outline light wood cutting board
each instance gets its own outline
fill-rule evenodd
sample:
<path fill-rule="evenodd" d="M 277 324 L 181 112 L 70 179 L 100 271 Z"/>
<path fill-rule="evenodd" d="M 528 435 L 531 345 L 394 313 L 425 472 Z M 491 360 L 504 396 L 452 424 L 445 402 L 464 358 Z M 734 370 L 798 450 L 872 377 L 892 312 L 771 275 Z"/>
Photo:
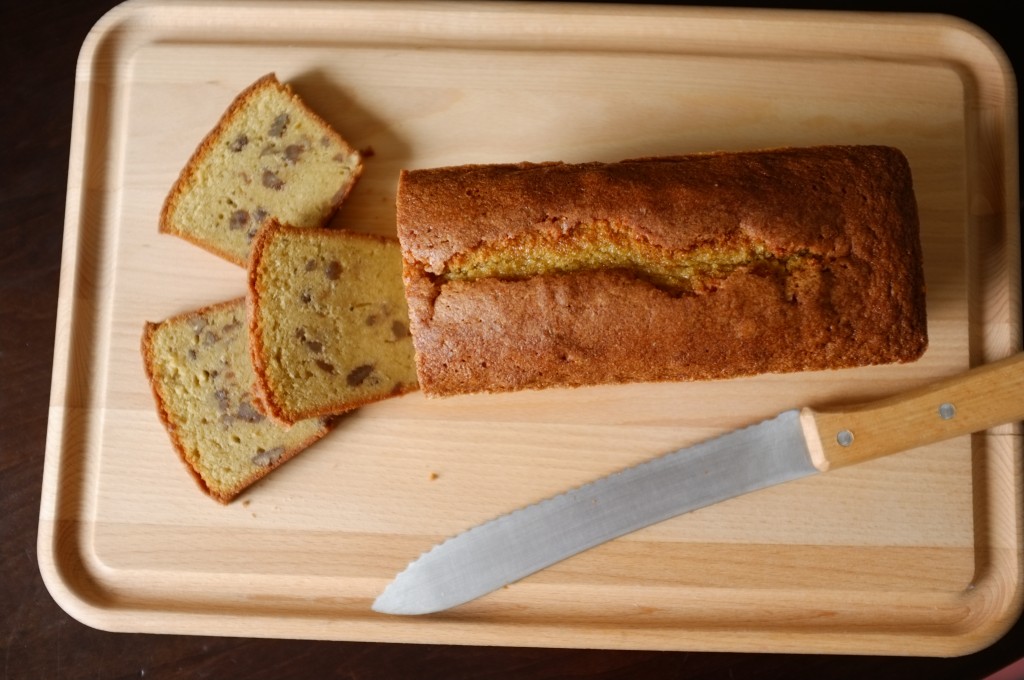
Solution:
<path fill-rule="evenodd" d="M 850 403 L 895 392 L 1012 354 L 1021 344 L 1016 96 L 1009 66 L 992 42 L 972 26 L 947 17 L 541 4 L 151 2 L 122 5 L 98 23 L 83 47 L 79 64 L 39 545 L 41 572 L 54 597 L 70 614 L 93 626 L 109 630 L 468 644 L 933 655 L 960 655 L 992 643 L 1022 609 L 1021 437 L 1017 424 L 756 493 L 665 522 L 591 550 L 479 600 L 442 614 L 415 619 L 372 613 L 370 602 L 405 564 L 438 541 L 482 521 L 645 459 L 796 406 Z M 363 177 L 333 225 L 392 234 L 398 169 L 477 162 L 616 160 L 636 156 L 833 143 L 898 145 L 911 160 L 922 221 L 931 345 L 915 364 L 704 383 L 604 387 L 432 400 L 413 394 L 359 410 L 330 435 L 225 508 L 201 494 L 183 468 L 157 418 L 138 352 L 143 323 L 244 294 L 243 270 L 156 229 L 161 202 L 194 147 L 240 89 L 273 70 L 357 147 L 373 150 Z"/>

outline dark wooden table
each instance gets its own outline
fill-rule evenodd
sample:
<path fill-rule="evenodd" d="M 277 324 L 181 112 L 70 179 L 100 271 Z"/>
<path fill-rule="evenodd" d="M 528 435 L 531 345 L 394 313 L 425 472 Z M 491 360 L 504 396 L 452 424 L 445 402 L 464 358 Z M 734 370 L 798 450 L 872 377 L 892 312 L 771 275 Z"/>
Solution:
<path fill-rule="evenodd" d="M 109 0 L 66 2 L 32 0 L 3 4 L 3 83 L 7 88 L 0 162 L 4 173 L 0 189 L 0 481 L 0 621 L 0 661 L 3 679 L 141 678 L 166 677 L 255 678 L 567 678 L 571 677 L 774 678 L 984 678 L 1024 657 L 1024 620 L 988 649 L 966 657 L 947 659 L 708 653 L 673 653 L 348 643 L 103 633 L 82 625 L 63 612 L 50 597 L 40 577 L 35 552 L 60 261 L 75 66 L 78 50 L 89 28 L 116 2 Z M 1019 39 L 1008 3 L 994 10 L 974 2 L 818 3 L 817 8 L 945 12 L 967 18 L 990 32 L 1019 65 Z M 749 2 L 748 6 L 787 6 L 783 3 Z M 1011 678 L 1024 678 L 1024 668 L 1017 667 Z"/>

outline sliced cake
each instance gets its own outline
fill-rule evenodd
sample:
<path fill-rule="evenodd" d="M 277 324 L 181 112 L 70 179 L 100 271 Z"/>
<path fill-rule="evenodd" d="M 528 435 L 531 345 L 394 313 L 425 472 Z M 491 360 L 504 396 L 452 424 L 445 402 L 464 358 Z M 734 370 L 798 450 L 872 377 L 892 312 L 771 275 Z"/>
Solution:
<path fill-rule="evenodd" d="M 398 239 L 341 230 L 295 228 L 270 222 L 256 238 L 248 271 L 250 340 L 258 394 L 265 413 L 288 424 L 306 418 L 342 413 L 365 404 L 417 389 L 415 360 L 402 281 L 402 259 Z"/>
<path fill-rule="evenodd" d="M 252 484 L 325 435 L 331 427 L 328 419 L 314 418 L 286 427 L 266 417 L 256 409 L 251 392 L 253 373 L 249 351 L 244 297 L 176 316 L 160 322 L 146 324 L 142 341 L 142 353 L 161 419 L 177 451 L 204 491 L 220 502 L 227 503 Z"/>
<path fill-rule="evenodd" d="M 331 218 L 362 172 L 361 157 L 334 129 L 312 110 L 288 86 L 269 73 L 240 93 L 191 157 L 167 197 L 160 216 L 160 231 L 181 237 L 244 267 L 254 236 L 269 217 L 299 227 L 322 226 Z"/>

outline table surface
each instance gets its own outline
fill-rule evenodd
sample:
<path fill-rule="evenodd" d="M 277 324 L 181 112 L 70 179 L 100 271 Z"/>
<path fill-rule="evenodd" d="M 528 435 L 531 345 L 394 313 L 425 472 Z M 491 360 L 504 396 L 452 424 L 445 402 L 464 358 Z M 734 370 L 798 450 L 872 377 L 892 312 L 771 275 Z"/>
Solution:
<path fill-rule="evenodd" d="M 239 677 L 256 678 L 304 677 L 531 678 L 579 677 L 768 678 L 820 677 L 843 678 L 984 678 L 1022 659 L 1024 652 L 1024 619 L 997 642 L 979 653 L 953 659 L 625 651 L 379 644 L 107 633 L 82 625 L 63 612 L 51 598 L 40 578 L 36 556 L 36 539 L 56 309 L 75 68 L 78 51 L 89 28 L 114 4 L 114 0 L 86 0 L 70 3 L 42 0 L 29 3 L 6 3 L 1 12 L 8 30 L 3 45 L 4 82 L 10 87 L 5 117 L 0 212 L 0 315 L 0 513 L 2 571 L 0 652 L 3 678 Z M 1013 43 L 1008 9 L 993 11 L 965 2 L 946 1 L 922 9 L 918 3 L 832 3 L 829 9 L 930 11 L 954 14 L 980 25 L 1004 47 L 1016 67 L 1020 51 Z M 825 8 L 826 4 L 747 2 L 747 6 Z M 1009 677 L 1024 677 L 1023 668 Z"/>

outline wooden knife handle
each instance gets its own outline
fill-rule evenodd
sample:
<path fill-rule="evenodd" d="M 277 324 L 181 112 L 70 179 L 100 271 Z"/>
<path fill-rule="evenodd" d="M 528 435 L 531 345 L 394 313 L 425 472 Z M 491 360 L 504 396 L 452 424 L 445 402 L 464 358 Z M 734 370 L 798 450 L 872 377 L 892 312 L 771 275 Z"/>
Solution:
<path fill-rule="evenodd" d="M 873 402 L 832 412 L 821 412 L 805 407 L 801 412 L 801 420 L 815 466 L 823 471 L 855 464 L 961 435 L 980 431 L 996 425 L 1024 420 L 1024 352 L 914 390 Z"/>

